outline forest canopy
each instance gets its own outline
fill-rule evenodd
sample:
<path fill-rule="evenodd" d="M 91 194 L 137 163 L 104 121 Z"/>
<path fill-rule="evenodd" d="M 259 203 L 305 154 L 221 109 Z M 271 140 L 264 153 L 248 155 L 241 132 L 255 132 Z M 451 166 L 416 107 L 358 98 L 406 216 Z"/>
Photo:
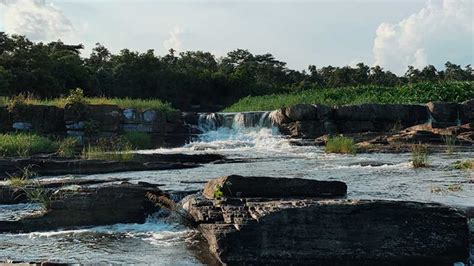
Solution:
<path fill-rule="evenodd" d="M 277 59 L 270 53 L 258 55 L 243 49 L 234 50 L 219 58 L 208 52 L 198 51 L 177 52 L 171 48 L 167 54 L 158 57 L 152 49 L 145 52 L 139 52 L 123 49 L 117 54 L 112 54 L 103 44 L 97 43 L 88 57 L 81 54 L 84 48 L 82 44 L 70 45 L 59 41 L 47 43 L 33 42 L 20 35 L 10 35 L 0 32 L 0 96 L 10 96 L 22 93 L 29 93 L 41 98 L 52 98 L 67 95 L 72 88 L 82 88 L 87 96 L 99 96 L 125 98 L 158 98 L 171 103 L 175 107 L 185 110 L 198 106 L 202 109 L 216 110 L 229 105 L 244 97 L 283 93 L 292 93 L 323 88 L 372 85 L 390 87 L 422 82 L 461 81 L 474 81 L 474 72 L 470 65 L 463 67 L 447 61 L 444 69 L 440 70 L 431 65 L 418 69 L 409 65 L 406 74 L 399 76 L 378 66 L 371 67 L 363 63 L 358 63 L 355 67 L 347 66 L 342 67 L 309 65 L 307 70 L 301 71 L 289 69 L 284 62 Z"/>

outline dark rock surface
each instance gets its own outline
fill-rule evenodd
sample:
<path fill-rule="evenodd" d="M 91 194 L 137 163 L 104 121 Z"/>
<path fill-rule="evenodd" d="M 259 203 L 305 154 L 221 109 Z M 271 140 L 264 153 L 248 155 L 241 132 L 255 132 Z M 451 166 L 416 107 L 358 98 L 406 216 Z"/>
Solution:
<path fill-rule="evenodd" d="M 55 158 L 39 158 L 14 159 L 0 159 L 0 177 L 6 178 L 10 175 L 14 174 L 24 167 L 31 166 L 31 170 L 40 175 L 53 175 L 76 174 L 92 174 L 118 172 L 131 171 L 159 170 L 178 169 L 183 169 L 197 167 L 201 164 L 208 163 L 225 161 L 225 156 L 214 154 L 197 154 L 193 155 L 179 154 L 154 154 L 144 155 L 136 155 L 134 159 L 129 161 L 115 161 L 93 160 Z"/>
<path fill-rule="evenodd" d="M 119 223 L 143 223 L 148 215 L 157 210 L 156 206 L 147 199 L 146 193 L 152 193 L 159 196 L 164 194 L 157 186 L 149 184 L 141 184 L 121 183 L 119 184 L 109 184 L 102 186 L 92 186 L 57 190 L 50 197 L 49 207 L 45 212 L 30 215 L 15 221 L 0 221 L 0 232 L 24 232 L 48 230 L 81 226 L 103 225 Z"/>
<path fill-rule="evenodd" d="M 439 204 L 378 200 L 334 200 L 300 199 L 229 198 L 222 200 L 210 200 L 198 195 L 194 195 L 185 199 L 184 207 L 198 224 L 198 229 L 207 240 L 210 250 L 223 264 L 234 265 L 451 265 L 455 262 L 466 262 L 468 258 L 469 233 L 466 218 L 461 211 Z"/>
<path fill-rule="evenodd" d="M 434 121 L 439 127 L 445 127 L 449 126 L 456 125 L 456 121 L 459 117 L 459 106 L 457 103 L 441 102 L 428 102 L 427 106 Z"/>
<path fill-rule="evenodd" d="M 224 197 L 262 197 L 266 198 L 285 197 L 338 197 L 345 196 L 347 192 L 347 187 L 345 183 L 338 181 L 321 181 L 296 178 L 253 177 L 246 177 L 235 175 L 230 175 L 217 178 L 207 182 L 204 188 L 203 195 L 207 198 L 212 199 L 217 188 L 219 188 Z"/>

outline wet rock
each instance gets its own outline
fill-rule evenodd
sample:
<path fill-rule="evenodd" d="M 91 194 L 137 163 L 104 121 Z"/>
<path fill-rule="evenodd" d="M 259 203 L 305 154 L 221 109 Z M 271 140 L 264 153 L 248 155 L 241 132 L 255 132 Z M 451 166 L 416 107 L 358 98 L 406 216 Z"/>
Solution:
<path fill-rule="evenodd" d="M 203 195 L 209 199 L 213 199 L 217 190 L 221 192 L 223 197 L 262 197 L 266 198 L 285 197 L 338 197 L 346 195 L 347 191 L 347 187 L 345 183 L 338 181 L 321 181 L 296 178 L 283 178 L 261 177 L 246 177 L 235 175 L 230 175 L 211 180 L 205 185 Z"/>
<path fill-rule="evenodd" d="M 433 119 L 433 125 L 436 125 L 436 127 L 445 127 L 449 126 L 456 125 L 457 121 L 459 117 L 459 106 L 457 103 L 441 102 L 428 102 L 427 106 L 431 115 Z"/>
<path fill-rule="evenodd" d="M 147 198 L 147 193 L 152 193 L 159 196 L 164 194 L 159 188 L 145 184 L 138 184 L 122 183 L 93 187 L 81 187 L 73 189 L 61 189 L 52 194 L 49 204 L 49 208 L 45 212 L 28 216 L 16 221 L 0 221 L 0 232 L 24 232 L 48 230 L 81 226 L 103 225 L 119 223 L 143 223 L 148 215 L 157 210 L 156 207 Z"/>
<path fill-rule="evenodd" d="M 31 123 L 25 122 L 14 122 L 12 126 L 12 127 L 14 130 L 23 131 L 28 131 L 32 130 L 33 127 Z"/>
<path fill-rule="evenodd" d="M 341 121 L 337 123 L 337 126 L 338 132 L 345 133 L 353 133 L 368 132 L 375 131 L 375 127 L 373 122 L 369 121 Z"/>
<path fill-rule="evenodd" d="M 184 123 L 188 124 L 189 125 L 198 125 L 199 115 L 198 113 L 192 112 L 183 112 L 183 117 Z"/>
<path fill-rule="evenodd" d="M 273 125 L 280 126 L 284 125 L 285 124 L 291 122 L 289 118 L 285 115 L 285 109 L 280 109 L 270 112 L 269 116 L 271 121 Z"/>
<path fill-rule="evenodd" d="M 466 262 L 469 255 L 469 234 L 466 217 L 457 210 L 440 204 L 399 201 L 373 200 L 328 200 L 306 199 L 276 199 L 268 200 L 257 198 L 228 199 L 219 201 L 207 199 L 197 195 L 185 199 L 184 207 L 198 224 L 197 228 L 207 240 L 210 250 L 223 264 L 232 265 L 451 265 L 455 262 Z"/>
<path fill-rule="evenodd" d="M 282 127 L 282 131 L 285 132 L 292 137 L 297 138 L 301 138 L 305 139 L 312 138 L 316 138 L 323 135 L 327 133 L 325 125 L 325 122 L 317 121 L 295 121 L 297 122 L 292 122 Z"/>
<path fill-rule="evenodd" d="M 429 118 L 428 116 L 427 107 L 420 105 L 385 104 L 364 104 L 360 105 L 351 105 L 339 106 L 335 108 L 335 119 L 339 120 L 354 121 L 386 121 L 399 122 L 407 126 L 426 122 Z"/>
<path fill-rule="evenodd" d="M 308 104 L 297 104 L 285 108 L 284 111 L 285 116 L 289 118 L 290 120 L 295 121 L 316 120 L 317 120 L 317 109 L 314 105 Z"/>

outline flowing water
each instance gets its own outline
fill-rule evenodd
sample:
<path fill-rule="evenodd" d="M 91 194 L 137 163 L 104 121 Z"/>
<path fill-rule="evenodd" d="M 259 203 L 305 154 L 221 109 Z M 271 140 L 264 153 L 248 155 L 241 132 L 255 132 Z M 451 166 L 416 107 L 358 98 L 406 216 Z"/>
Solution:
<path fill-rule="evenodd" d="M 130 178 L 133 182 L 142 181 L 163 184 L 163 189 L 173 191 L 187 191 L 201 189 L 205 181 L 218 176 L 232 174 L 283 177 L 294 177 L 324 180 L 341 180 L 348 184 L 348 198 L 375 199 L 412 200 L 430 202 L 437 202 L 460 207 L 474 207 L 474 173 L 452 169 L 452 163 L 474 157 L 474 151 L 450 154 L 434 154 L 429 157 L 430 168 L 413 169 L 409 163 L 410 154 L 369 154 L 343 155 L 327 154 L 318 146 L 292 146 L 290 140 L 278 134 L 278 130 L 271 127 L 271 114 L 265 112 L 238 114 L 203 114 L 199 119 L 198 128 L 205 132 L 194 141 L 180 148 L 139 151 L 143 153 L 218 153 L 241 161 L 237 163 L 215 164 L 207 164 L 199 168 L 179 170 L 132 172 L 94 175 L 85 176 L 84 178 Z M 0 234 L 0 262 L 5 260 L 98 263 L 178 265 L 198 265 L 206 262 L 201 253 L 194 232 L 175 222 L 154 217 L 150 217 L 145 224 L 121 224 L 73 230 L 48 232 L 35 232 L 27 234 Z M 15 206 L 0 206 L 0 220 L 14 217 L 34 207 L 30 205 L 19 205 Z"/>

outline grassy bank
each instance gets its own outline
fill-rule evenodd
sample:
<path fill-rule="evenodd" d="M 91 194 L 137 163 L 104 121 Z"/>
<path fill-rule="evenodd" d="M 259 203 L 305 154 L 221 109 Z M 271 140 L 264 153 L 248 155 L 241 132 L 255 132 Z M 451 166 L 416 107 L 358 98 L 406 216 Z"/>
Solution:
<path fill-rule="evenodd" d="M 317 89 L 309 90 L 296 93 L 267 95 L 243 98 L 223 111 L 227 112 L 260 111 L 269 111 L 299 103 L 321 104 L 332 105 L 375 103 L 426 103 L 430 101 L 440 101 L 461 102 L 468 99 L 474 98 L 474 82 L 444 82 L 440 83 L 421 83 L 396 87 L 389 87 L 367 86 Z"/>
<path fill-rule="evenodd" d="M 0 134 L 0 157 L 14 156 L 25 157 L 33 154 L 44 153 L 49 153 L 54 152 L 57 150 L 59 143 L 50 139 L 49 138 L 32 134 Z"/>
<path fill-rule="evenodd" d="M 142 99 L 120 98 L 93 97 L 92 97 L 85 97 L 84 100 L 87 104 L 99 105 L 100 104 L 106 104 L 117 105 L 121 108 L 131 108 L 136 109 L 141 111 L 149 109 L 155 109 L 166 112 L 174 111 L 177 110 L 173 108 L 170 103 L 164 102 L 158 99 Z M 28 96 L 23 104 L 34 105 L 42 105 L 55 106 L 63 108 L 68 102 L 68 100 L 66 97 L 50 99 L 40 99 Z M 10 101 L 10 97 L 0 97 L 0 106 L 6 106 Z"/>

